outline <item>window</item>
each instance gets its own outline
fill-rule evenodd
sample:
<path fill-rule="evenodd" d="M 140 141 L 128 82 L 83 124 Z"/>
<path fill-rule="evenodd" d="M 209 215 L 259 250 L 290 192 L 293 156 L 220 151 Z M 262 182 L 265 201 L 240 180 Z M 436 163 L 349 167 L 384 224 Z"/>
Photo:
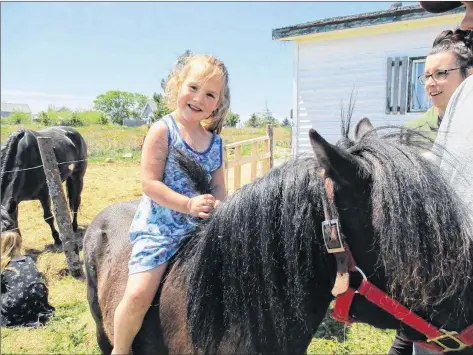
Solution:
<path fill-rule="evenodd" d="M 409 82 L 408 111 L 411 112 L 422 112 L 426 111 L 430 108 L 431 104 L 425 91 L 424 85 L 419 82 L 418 77 L 424 73 L 425 63 L 425 57 L 421 58 L 411 58 L 410 62 L 411 66 Z"/>
<path fill-rule="evenodd" d="M 403 57 L 387 58 L 386 111 L 387 114 L 405 114 L 408 112 L 423 112 L 429 110 L 430 104 L 423 85 L 418 80 L 418 76 L 424 72 L 425 61 L 425 57 L 417 57 L 413 58 Z"/>

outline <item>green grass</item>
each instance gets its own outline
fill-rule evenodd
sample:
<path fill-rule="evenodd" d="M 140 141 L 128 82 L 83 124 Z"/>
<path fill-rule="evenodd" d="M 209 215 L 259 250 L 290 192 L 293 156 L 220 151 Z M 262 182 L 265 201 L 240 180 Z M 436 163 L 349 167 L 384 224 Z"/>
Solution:
<path fill-rule="evenodd" d="M 111 124 L 105 125 L 94 124 L 86 126 L 80 127 L 75 127 L 81 134 L 87 142 L 88 149 L 89 161 L 94 162 L 103 162 L 108 158 L 114 161 L 136 161 L 140 159 L 140 147 L 148 129 L 146 125 L 138 127 L 128 127 Z M 225 144 L 241 141 L 266 135 L 266 128 L 245 128 L 241 129 L 233 128 L 225 128 L 222 132 L 222 137 Z M 290 128 L 277 127 L 274 130 L 275 159 L 288 157 L 281 151 L 290 147 Z M 45 127 L 35 122 L 22 125 L 10 125 L 2 123 L 1 136 L 2 145 L 9 135 L 21 128 L 39 130 Z M 242 153 L 243 156 L 251 154 L 251 144 L 243 146 Z M 132 154 L 131 158 L 123 158 L 124 154 Z M 262 142 L 259 146 L 262 150 Z"/>

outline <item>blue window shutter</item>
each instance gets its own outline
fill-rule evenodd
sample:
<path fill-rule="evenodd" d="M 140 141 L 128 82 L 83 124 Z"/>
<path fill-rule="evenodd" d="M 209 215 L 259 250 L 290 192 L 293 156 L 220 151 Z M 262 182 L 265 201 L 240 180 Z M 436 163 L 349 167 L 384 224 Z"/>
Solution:
<path fill-rule="evenodd" d="M 400 97 L 400 114 L 406 114 L 407 108 L 407 101 L 408 81 L 407 83 L 408 75 L 408 69 L 409 61 L 407 56 L 403 57 L 400 63 L 401 65 L 401 76 L 400 80 L 401 84 Z"/>
<path fill-rule="evenodd" d="M 385 111 L 387 115 L 391 113 L 393 108 L 392 87 L 392 81 L 393 72 L 394 58 L 390 57 L 388 58 L 387 59 L 387 73 L 386 98 L 386 107 Z"/>

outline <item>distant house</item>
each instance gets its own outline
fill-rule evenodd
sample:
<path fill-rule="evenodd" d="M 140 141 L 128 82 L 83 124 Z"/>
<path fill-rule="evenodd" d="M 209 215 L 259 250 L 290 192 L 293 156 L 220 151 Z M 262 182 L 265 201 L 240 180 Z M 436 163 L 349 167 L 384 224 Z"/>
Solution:
<path fill-rule="evenodd" d="M 145 105 L 140 115 L 139 119 L 129 119 L 127 118 L 123 119 L 123 125 L 127 126 L 132 127 L 138 126 L 146 124 L 151 124 L 153 116 L 153 113 L 156 111 L 157 107 L 154 101 L 153 100 L 149 100 Z"/>
<path fill-rule="evenodd" d="M 1 115 L 0 117 L 4 118 L 8 117 L 15 111 L 19 111 L 24 112 L 30 115 L 31 116 L 32 114 L 28 104 L 18 104 L 3 102 L 1 102 Z"/>
<path fill-rule="evenodd" d="M 425 57 L 429 53 L 434 39 L 441 31 L 457 27 L 464 15 L 465 9 L 460 8 L 441 14 L 429 14 L 419 6 L 397 6 L 387 10 L 348 16 L 332 18 L 272 30 L 272 39 L 277 40 L 294 42 L 293 80 L 293 122 L 292 139 L 293 155 L 310 151 L 308 132 L 310 128 L 314 128 L 332 144 L 340 138 L 340 108 L 342 99 L 346 108 L 351 93 L 354 87 L 357 95 L 353 119 L 355 125 L 362 116 L 368 116 L 375 126 L 386 125 L 400 125 L 413 118 L 417 117 L 429 108 L 430 103 L 423 87 L 417 78 L 424 70 Z"/>
<path fill-rule="evenodd" d="M 152 100 L 148 100 L 142 111 L 141 115 L 140 116 L 140 120 L 149 121 L 153 118 L 153 113 L 157 110 L 157 106 L 155 102 Z"/>

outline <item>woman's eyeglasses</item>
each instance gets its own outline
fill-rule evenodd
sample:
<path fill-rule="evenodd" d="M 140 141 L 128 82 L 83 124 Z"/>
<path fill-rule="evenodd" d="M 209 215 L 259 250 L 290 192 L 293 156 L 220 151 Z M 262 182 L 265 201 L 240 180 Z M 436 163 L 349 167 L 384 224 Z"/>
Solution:
<path fill-rule="evenodd" d="M 445 80 L 448 76 L 449 72 L 452 71 L 461 69 L 465 69 L 465 67 L 460 67 L 456 68 L 442 70 L 438 70 L 431 74 L 423 74 L 418 77 L 418 80 L 422 83 L 420 84 L 425 84 L 429 78 L 431 78 L 436 82 L 441 82 Z"/>

